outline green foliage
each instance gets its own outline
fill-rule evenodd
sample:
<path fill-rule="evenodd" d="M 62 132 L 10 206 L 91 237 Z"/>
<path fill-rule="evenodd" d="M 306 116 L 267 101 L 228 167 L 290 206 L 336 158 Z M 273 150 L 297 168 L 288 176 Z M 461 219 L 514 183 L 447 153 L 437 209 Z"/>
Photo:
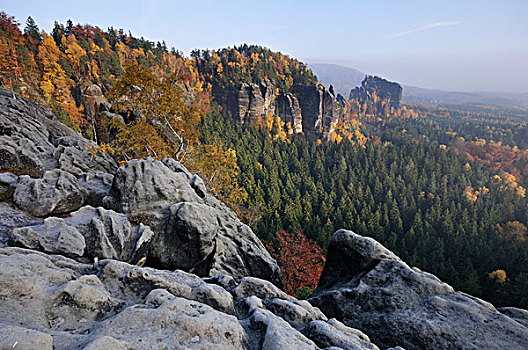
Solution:
<path fill-rule="evenodd" d="M 275 240 L 275 232 L 281 229 L 292 231 L 298 228 L 326 249 L 332 233 L 341 228 L 350 229 L 360 234 L 375 238 L 411 265 L 435 274 L 458 289 L 486 299 L 500 305 L 528 306 L 525 302 L 528 290 L 520 291 L 516 287 L 523 283 L 519 276 L 528 274 L 528 249 L 515 240 L 502 236 L 497 227 L 513 220 L 527 224 L 528 205 L 526 200 L 513 191 L 503 191 L 494 178 L 494 171 L 476 162 L 466 168 L 467 158 L 441 148 L 433 139 L 434 135 L 446 132 L 437 130 L 439 124 L 429 124 L 411 118 L 401 122 L 409 129 L 413 126 L 429 137 L 424 143 L 393 125 L 398 121 L 368 127 L 380 137 L 380 142 L 367 142 L 364 148 L 344 140 L 340 144 L 327 142 L 319 145 L 301 135 L 292 135 L 288 140 L 275 139 L 269 129 L 235 124 L 230 120 L 225 120 L 214 110 L 212 115 L 203 126 L 206 134 L 220 138 L 228 146 L 236 150 L 240 169 L 239 181 L 248 193 L 247 207 L 261 206 L 261 218 L 256 225 L 257 234 L 265 241 Z M 501 287 L 504 291 L 499 298 L 489 283 L 489 273 L 498 269 L 506 270 L 510 280 Z M 474 202 L 468 200 L 463 194 L 468 185 L 476 190 L 485 188 Z"/>
<path fill-rule="evenodd" d="M 300 300 L 304 300 L 308 299 L 311 295 L 313 291 L 314 290 L 307 287 L 305 287 L 301 289 L 297 289 L 295 292 L 296 297 Z"/>
<path fill-rule="evenodd" d="M 196 50 L 191 53 L 194 63 L 200 74 L 207 82 L 218 88 L 223 88 L 233 85 L 244 83 L 258 83 L 267 80 L 281 91 L 287 92 L 295 85 L 311 85 L 316 83 L 317 79 L 310 70 L 302 63 L 285 55 L 260 46 L 244 44 L 238 47 L 221 49 L 216 51 L 204 50 Z"/>

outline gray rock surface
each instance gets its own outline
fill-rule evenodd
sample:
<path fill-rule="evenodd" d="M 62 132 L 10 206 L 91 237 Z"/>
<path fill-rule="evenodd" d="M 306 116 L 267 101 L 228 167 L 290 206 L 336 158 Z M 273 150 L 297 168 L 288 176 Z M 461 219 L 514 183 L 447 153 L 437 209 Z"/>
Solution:
<path fill-rule="evenodd" d="M 256 347 L 260 344 L 262 349 L 277 350 L 318 349 L 314 342 L 306 337 L 301 333 L 297 331 L 284 320 L 267 310 L 259 308 L 254 308 L 250 310 L 250 314 L 244 323 L 248 332 L 258 343 L 251 344 Z"/>
<path fill-rule="evenodd" d="M 230 117 L 241 123 L 248 123 L 270 115 L 278 115 L 282 121 L 291 125 L 291 131 L 296 133 L 303 132 L 319 137 L 326 137 L 333 131 L 338 119 L 338 104 L 333 93 L 321 84 L 306 86 L 295 86 L 292 93 L 275 93 L 276 88 L 270 81 L 264 80 L 258 83 L 245 83 L 227 87 L 219 87 L 213 86 L 213 95 L 215 99 L 222 107 L 223 117 Z"/>
<path fill-rule="evenodd" d="M 319 347 L 323 348 L 334 347 L 353 350 L 360 349 L 365 349 L 378 350 L 379 348 L 375 345 L 371 343 L 369 338 L 360 331 L 346 326 L 335 319 L 332 319 L 327 322 L 323 322 L 318 320 L 313 321 L 304 328 L 302 329 L 302 333 L 314 341 Z"/>
<path fill-rule="evenodd" d="M 181 202 L 201 202 L 202 198 L 198 195 L 192 187 L 186 173 L 182 172 L 175 172 L 161 162 L 148 158 L 144 159 L 131 160 L 117 170 L 109 194 L 104 200 L 105 206 L 122 213 L 131 214 L 141 213 L 168 208 L 171 204 L 175 204 Z"/>
<path fill-rule="evenodd" d="M 53 338 L 48 334 L 29 329 L 24 328 L 11 325 L 4 325 L 0 324 L 0 349 L 14 349 L 31 350 L 36 349 L 49 350 L 53 350 Z"/>
<path fill-rule="evenodd" d="M 33 179 L 26 175 L 20 176 L 13 195 L 13 201 L 17 207 L 37 217 L 43 217 L 52 214 L 68 213 L 81 207 L 84 202 L 84 196 L 76 178 L 71 173 L 57 169 L 44 172 L 42 179 Z"/>
<path fill-rule="evenodd" d="M 85 237 L 87 248 L 85 256 L 91 259 L 96 257 L 100 259 L 115 259 L 127 262 L 136 263 L 147 254 L 150 243 L 153 237 L 153 233 L 149 227 L 142 224 L 132 226 L 126 215 L 102 208 L 102 207 L 95 208 L 90 206 L 84 206 L 64 220 L 68 225 L 78 230 Z"/>
<path fill-rule="evenodd" d="M 221 274 L 227 274 L 238 280 L 245 276 L 253 276 L 269 280 L 282 287 L 282 279 L 279 268 L 260 241 L 248 226 L 243 224 L 229 208 L 215 198 L 205 193 L 201 179 L 192 175 L 178 162 L 167 159 L 162 162 L 149 159 L 133 160 L 118 169 L 108 196 L 103 199 L 105 206 L 133 217 L 142 217 L 154 233 L 147 259 L 152 266 L 170 269 L 182 269 L 193 272 L 201 276 L 211 276 Z"/>
<path fill-rule="evenodd" d="M 266 304 L 266 308 L 271 311 L 276 315 L 279 316 L 287 322 L 294 328 L 298 329 L 313 321 L 320 320 L 327 321 L 326 317 L 319 309 L 314 307 L 306 301 L 292 300 L 274 299 L 267 303 Z"/>
<path fill-rule="evenodd" d="M 50 217 L 44 220 L 42 225 L 29 226 L 15 228 L 8 234 L 10 242 L 14 245 L 56 254 L 61 254 L 72 257 L 84 257 L 84 260 L 93 261 L 94 258 L 105 259 L 115 259 L 128 262 L 135 263 L 146 256 L 153 233 L 148 226 L 141 224 L 134 226 L 130 224 L 126 215 L 102 208 L 94 208 L 90 206 L 86 206 L 64 218 Z"/>
<path fill-rule="evenodd" d="M 113 175 L 105 173 L 83 173 L 78 175 L 77 176 L 78 184 L 83 194 L 85 200 L 85 204 L 90 205 L 96 207 L 102 206 L 103 202 L 103 198 L 109 193 L 113 180 Z"/>
<path fill-rule="evenodd" d="M 39 177 L 43 171 L 58 168 L 78 174 L 85 172 L 98 172 L 112 173 L 117 169 L 117 165 L 110 156 L 96 156 L 92 158 L 87 150 L 91 146 L 96 146 L 93 142 L 83 139 L 80 135 L 54 119 L 50 111 L 26 99 L 19 97 L 13 99 L 10 93 L 0 90 L 0 169 L 14 170 L 19 174 L 28 174 Z"/>
<path fill-rule="evenodd" d="M 513 307 L 503 307 L 498 309 L 500 312 L 515 320 L 516 321 L 525 326 L 528 327 L 528 310 L 521 309 Z"/>
<path fill-rule="evenodd" d="M 480 349 L 485 348 L 508 349 L 528 348 L 528 328 L 499 312 L 490 304 L 461 292 L 455 292 L 451 287 L 432 275 L 408 266 L 374 240 L 357 235 L 351 231 L 341 230 L 335 233 L 330 242 L 327 259 L 321 278 L 321 283 L 309 300 L 311 304 L 317 306 L 329 317 L 335 317 L 347 326 L 359 329 L 366 333 L 374 343 L 381 347 L 402 346 L 407 349 Z"/>
<path fill-rule="evenodd" d="M 83 264 L 63 256 L 47 254 L 33 250 L 9 247 L 0 249 L 0 345 L 12 346 L 16 340 L 27 349 L 165 349 L 169 348 L 206 349 L 318 349 L 309 334 L 305 336 L 293 326 L 291 314 L 299 314 L 297 323 L 303 326 L 315 317 L 324 325 L 326 318 L 305 302 L 297 301 L 290 297 L 285 305 L 282 299 L 265 303 L 255 296 L 241 298 L 218 285 L 207 283 L 198 276 L 181 271 L 166 271 L 140 267 L 114 260 L 101 260 L 93 264 Z M 266 286 L 271 290 L 275 287 L 269 282 L 253 278 L 245 282 L 246 287 L 240 288 L 248 291 L 247 285 Z M 312 313 L 308 318 L 303 311 L 290 312 L 298 307 Z M 322 338 L 318 332 L 314 339 Z M 376 349 L 370 344 L 366 349 Z"/>
<path fill-rule="evenodd" d="M 268 301 L 274 299 L 293 300 L 294 298 L 288 295 L 283 291 L 273 284 L 267 281 L 252 277 L 243 277 L 238 286 L 234 290 L 234 295 L 238 298 L 244 298 L 252 296 L 255 296 L 263 300 Z"/>
<path fill-rule="evenodd" d="M 103 336 L 98 338 L 97 338 L 86 345 L 83 349 L 84 350 L 126 350 L 126 349 L 125 345 L 121 342 L 111 337 L 107 336 Z"/>
<path fill-rule="evenodd" d="M 83 256 L 86 246 L 84 236 L 80 234 L 78 230 L 73 227 L 69 226 L 60 218 L 51 217 L 44 220 L 43 225 L 29 227 L 15 228 L 9 234 L 10 241 L 15 245 L 46 252 L 54 254 L 60 254 L 73 257 L 78 257 Z"/>
<path fill-rule="evenodd" d="M 0 248 L 6 245 L 9 238 L 8 233 L 10 231 L 14 228 L 20 227 L 31 226 L 40 224 L 44 221 L 38 218 L 34 218 L 23 212 L 11 206 L 5 202 L 0 202 Z"/>

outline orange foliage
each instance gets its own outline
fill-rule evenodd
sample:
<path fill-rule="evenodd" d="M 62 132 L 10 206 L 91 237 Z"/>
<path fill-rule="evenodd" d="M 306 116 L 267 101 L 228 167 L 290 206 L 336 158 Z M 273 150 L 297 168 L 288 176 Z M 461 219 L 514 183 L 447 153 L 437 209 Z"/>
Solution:
<path fill-rule="evenodd" d="M 516 237 L 519 241 L 524 242 L 526 242 L 528 238 L 527 236 L 528 234 L 528 228 L 522 223 L 518 221 L 511 221 L 513 222 L 508 222 L 502 226 L 498 224 L 499 231 L 501 234 L 507 237 Z"/>
<path fill-rule="evenodd" d="M 280 267 L 284 280 L 285 291 L 290 295 L 297 296 L 297 293 L 304 288 L 315 289 L 317 285 L 324 266 L 325 260 L 321 247 L 314 241 L 308 238 L 298 230 L 293 234 L 281 230 L 277 232 L 277 245 L 269 243 L 267 247 L 271 254 L 277 261 Z"/>
<path fill-rule="evenodd" d="M 492 141 L 488 142 L 483 139 L 479 139 L 475 142 L 469 143 L 460 137 L 456 141 L 450 148 L 456 153 L 465 155 L 471 162 L 475 161 L 489 165 L 496 171 L 502 170 L 512 174 L 515 178 L 519 179 L 528 177 L 528 151 L 515 147 L 511 148 L 508 146 L 503 146 L 500 142 L 496 143 Z M 519 190 L 519 195 L 521 195 L 522 190 Z"/>
<path fill-rule="evenodd" d="M 494 280 L 495 280 L 501 284 L 503 284 L 506 282 L 507 276 L 506 278 L 506 273 L 504 270 L 500 269 L 498 270 L 496 270 L 490 273 L 489 272 L 489 277 Z"/>

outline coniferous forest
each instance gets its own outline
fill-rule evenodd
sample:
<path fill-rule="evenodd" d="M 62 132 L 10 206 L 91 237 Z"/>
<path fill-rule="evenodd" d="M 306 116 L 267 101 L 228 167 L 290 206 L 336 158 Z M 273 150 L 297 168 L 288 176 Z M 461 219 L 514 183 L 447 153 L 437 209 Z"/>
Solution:
<path fill-rule="evenodd" d="M 341 118 L 335 132 L 324 141 L 305 134 L 288 134 L 283 122 L 274 116 L 265 116 L 260 123 L 242 125 L 222 116 L 221 109 L 211 94 L 212 85 L 223 88 L 238 84 L 267 80 L 282 92 L 289 92 L 293 86 L 317 84 L 317 78 L 304 64 L 285 55 L 257 46 L 244 46 L 213 51 L 193 51 L 190 58 L 162 43 L 154 43 L 111 28 L 106 31 L 86 25 L 56 24 L 50 34 L 41 31 L 30 17 L 24 27 L 3 11 L 0 15 L 0 73 L 6 86 L 16 93 L 45 105 L 64 123 L 101 144 L 102 151 L 111 150 L 118 160 L 127 160 L 114 152 L 124 143 L 113 133 L 100 132 L 109 126 L 89 116 L 81 101 L 82 90 L 97 83 L 109 99 L 120 100 L 114 87 L 130 66 L 149 71 L 154 91 L 159 91 L 155 81 L 177 73 L 180 94 L 188 93 L 194 101 L 192 127 L 198 130 L 187 147 L 195 149 L 196 157 L 188 156 L 188 166 L 203 176 L 222 198 L 232 205 L 263 241 L 274 244 L 277 231 L 302 232 L 326 250 L 332 233 L 341 227 L 375 238 L 410 265 L 432 273 L 455 288 L 487 300 L 495 304 L 528 308 L 528 201 L 525 190 L 528 185 L 528 117 L 525 111 L 479 106 L 404 105 L 397 110 L 376 97 L 370 105 L 349 99 L 340 105 Z M 211 153 L 219 155 L 219 167 L 229 167 L 228 177 L 216 176 L 216 170 L 206 172 Z M 141 124 L 131 115 L 115 108 L 110 111 L 124 115 L 123 135 L 130 136 L 134 129 L 124 129 Z M 148 149 L 146 153 L 130 152 L 136 157 L 152 155 Z M 178 96 L 181 107 L 188 105 L 186 97 Z M 160 148 L 167 149 L 164 138 L 159 138 Z M 150 127 L 151 136 L 160 131 Z"/>

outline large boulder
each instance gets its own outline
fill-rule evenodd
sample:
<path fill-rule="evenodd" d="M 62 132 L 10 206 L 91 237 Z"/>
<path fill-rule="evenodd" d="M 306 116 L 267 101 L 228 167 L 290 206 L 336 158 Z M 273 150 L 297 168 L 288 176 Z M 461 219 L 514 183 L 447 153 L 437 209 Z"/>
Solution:
<path fill-rule="evenodd" d="M 115 259 L 132 263 L 136 263 L 146 255 L 153 233 L 149 227 L 140 223 L 134 227 L 129 221 L 126 215 L 102 208 L 102 207 L 95 208 L 90 206 L 85 206 L 70 215 L 65 221 L 70 226 L 75 228 L 84 236 L 87 246 L 86 256 L 90 258 L 109 259 Z"/>
<path fill-rule="evenodd" d="M 9 232 L 10 240 L 13 244 L 32 249 L 39 250 L 49 253 L 62 254 L 67 256 L 78 257 L 83 256 L 86 246 L 84 236 L 80 234 L 78 230 L 73 227 L 69 226 L 60 218 L 51 217 L 44 220 L 43 225 L 28 227 L 16 228 Z"/>
<path fill-rule="evenodd" d="M 117 170 L 109 194 L 103 201 L 106 207 L 129 215 L 130 219 L 147 223 L 154 233 L 147 259 L 148 265 L 169 269 L 182 269 L 204 276 L 227 274 L 238 280 L 246 276 L 253 276 L 271 281 L 277 285 L 282 287 L 282 279 L 278 265 L 271 257 L 264 246 L 249 227 L 241 222 L 233 211 L 214 197 L 207 194 L 202 180 L 197 176 L 192 174 L 180 163 L 172 159 L 160 161 L 147 158 L 128 162 Z"/>
<path fill-rule="evenodd" d="M 41 219 L 32 217 L 25 213 L 13 207 L 5 202 L 0 202 L 0 247 L 5 246 L 9 239 L 8 233 L 13 229 L 19 227 L 31 226 L 40 224 L 44 221 Z"/>
<path fill-rule="evenodd" d="M 43 224 L 31 226 L 18 227 L 8 232 L 9 241 L 13 245 L 78 258 L 83 257 L 83 261 L 91 261 L 95 258 L 102 259 L 115 259 L 133 263 L 137 263 L 146 256 L 153 233 L 149 227 L 140 223 L 134 227 L 129 221 L 126 215 L 99 207 L 85 206 L 64 218 L 50 217 L 45 219 Z"/>
<path fill-rule="evenodd" d="M 71 212 L 81 207 L 84 202 L 84 196 L 82 191 L 75 176 L 68 172 L 59 169 L 56 169 L 45 172 L 42 178 L 34 179 L 26 175 L 20 177 L 13 195 L 13 200 L 16 206 L 37 217 L 44 217 L 50 214 L 59 214 Z"/>
<path fill-rule="evenodd" d="M 318 286 L 309 301 L 320 308 L 328 317 L 335 317 L 349 327 L 357 328 L 366 333 L 375 344 L 382 347 L 387 347 L 400 345 L 407 349 L 515 349 L 528 348 L 528 328 L 499 312 L 490 304 L 479 299 L 460 292 L 455 292 L 452 287 L 442 282 L 433 275 L 410 267 L 373 239 L 360 236 L 350 231 L 340 230 L 333 235 L 329 244 L 327 260 Z"/>
<path fill-rule="evenodd" d="M 131 214 L 135 214 L 168 208 L 172 204 L 183 202 L 201 202 L 201 198 L 191 185 L 188 172 L 177 172 L 160 162 L 151 158 L 131 160 L 117 170 L 108 196 L 104 198 L 104 202 L 105 206 L 122 213 Z"/>

